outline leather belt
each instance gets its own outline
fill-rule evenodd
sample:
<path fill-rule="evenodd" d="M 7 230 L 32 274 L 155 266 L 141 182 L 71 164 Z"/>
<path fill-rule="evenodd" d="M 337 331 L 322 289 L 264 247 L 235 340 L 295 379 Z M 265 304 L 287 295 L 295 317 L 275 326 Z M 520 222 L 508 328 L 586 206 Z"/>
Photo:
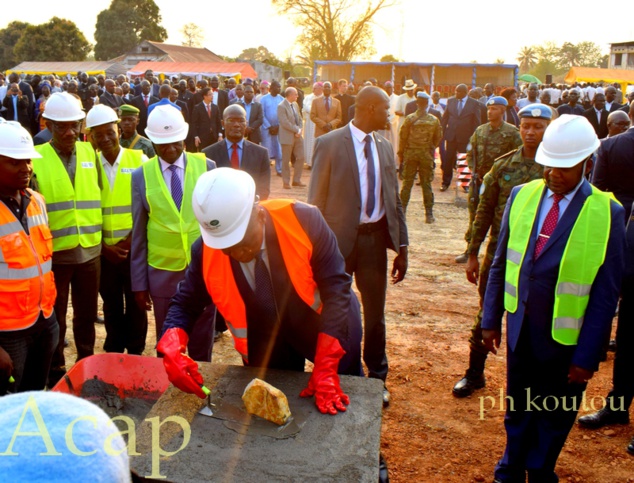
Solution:
<path fill-rule="evenodd" d="M 368 234 L 385 229 L 387 226 L 387 221 L 385 216 L 378 221 L 373 223 L 367 223 L 358 225 L 358 234 Z"/>

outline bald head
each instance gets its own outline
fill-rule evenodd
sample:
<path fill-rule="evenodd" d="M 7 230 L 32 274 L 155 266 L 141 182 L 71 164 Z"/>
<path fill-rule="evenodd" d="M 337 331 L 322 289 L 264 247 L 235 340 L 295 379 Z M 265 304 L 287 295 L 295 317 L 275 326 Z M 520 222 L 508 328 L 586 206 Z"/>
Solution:
<path fill-rule="evenodd" d="M 389 114 L 390 102 L 389 98 L 383 89 L 375 86 L 368 86 L 361 90 L 356 98 L 354 123 L 356 127 L 367 133 L 385 128 Z"/>
<path fill-rule="evenodd" d="M 460 84 L 456 86 L 455 90 L 455 94 L 456 98 L 461 99 L 462 99 L 467 96 L 468 90 L 467 86 L 464 84 Z"/>
<path fill-rule="evenodd" d="M 615 136 L 624 132 L 627 131 L 630 126 L 631 122 L 631 118 L 634 118 L 634 109 L 630 109 L 630 113 L 629 117 L 624 111 L 618 110 L 613 112 L 608 115 L 607 121 L 608 133 L 610 137 Z"/>
<path fill-rule="evenodd" d="M 160 86 L 159 93 L 159 97 L 160 99 L 169 98 L 172 90 L 171 86 L 167 84 L 163 84 Z"/>
<path fill-rule="evenodd" d="M 246 119 L 246 111 L 241 105 L 237 104 L 233 104 L 224 109 L 223 115 L 223 119 L 227 119 L 233 117 L 242 118 Z"/>

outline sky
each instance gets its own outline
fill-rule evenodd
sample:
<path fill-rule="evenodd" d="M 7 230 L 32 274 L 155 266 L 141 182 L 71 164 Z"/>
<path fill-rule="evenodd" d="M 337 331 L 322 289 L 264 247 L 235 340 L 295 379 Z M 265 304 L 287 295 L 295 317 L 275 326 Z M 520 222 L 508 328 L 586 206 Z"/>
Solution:
<path fill-rule="evenodd" d="M 567 21 L 571 7 L 562 4 L 560 8 L 551 4 L 548 10 L 549 19 L 540 20 L 540 8 L 536 4 L 499 0 L 489 0 L 481 5 L 483 9 L 472 14 L 473 2 L 454 0 L 443 14 L 442 4 L 425 0 L 394 0 L 396 5 L 377 14 L 374 29 L 376 54 L 369 58 L 354 60 L 378 60 L 382 55 L 391 54 L 407 62 L 469 62 L 492 63 L 501 58 L 508 64 L 517 63 L 517 54 L 522 47 L 552 41 L 559 45 L 565 42 L 594 41 L 608 54 L 610 42 L 634 41 L 634 25 L 630 22 L 593 21 L 591 28 L 585 27 L 581 19 Z M 269 0 L 244 0 L 237 2 L 206 2 L 204 7 L 181 4 L 173 0 L 155 0 L 162 14 L 162 24 L 168 33 L 167 43 L 180 44 L 183 39 L 180 31 L 185 24 L 194 23 L 202 27 L 205 37 L 202 45 L 217 54 L 234 57 L 247 48 L 263 45 L 281 59 L 299 54 L 300 48 L 293 45 L 298 32 L 289 18 L 278 16 Z M 43 23 L 56 16 L 74 21 L 90 42 L 94 43 L 94 32 L 97 14 L 109 6 L 111 0 L 90 0 L 71 10 L 63 4 L 37 2 L 38 8 L 29 9 L 28 21 L 33 24 Z M 0 19 L 0 29 L 14 20 L 25 21 L 24 12 L 19 9 L 5 9 Z M 589 9 L 603 15 L 594 2 L 582 0 L 575 4 L 582 11 Z M 220 10 L 221 21 L 216 21 L 215 10 Z M 249 13 L 240 16 L 240 9 Z M 357 0 L 358 4 L 364 5 L 364 0 Z"/>

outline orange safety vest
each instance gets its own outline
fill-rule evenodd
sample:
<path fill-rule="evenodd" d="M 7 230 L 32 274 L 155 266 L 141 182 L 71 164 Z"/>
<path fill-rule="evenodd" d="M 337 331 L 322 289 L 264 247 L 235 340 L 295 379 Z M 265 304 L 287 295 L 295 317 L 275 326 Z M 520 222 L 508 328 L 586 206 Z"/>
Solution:
<path fill-rule="evenodd" d="M 48 220 L 44 198 L 39 194 L 27 188 L 32 199 L 27 208 L 28 226 L 30 234 L 29 236 L 12 212 L 4 203 L 0 202 L 0 291 L 1 295 L 0 300 L 0 331 L 14 331 L 28 328 L 36 322 L 41 310 L 46 318 L 51 316 L 56 296 L 56 290 L 52 270 L 53 238 L 48 226 Z"/>
<path fill-rule="evenodd" d="M 277 199 L 264 201 L 260 203 L 271 216 L 285 265 L 293 286 L 300 298 L 317 313 L 321 313 L 322 305 L 317 285 L 314 279 L 310 263 L 313 247 L 311 242 L 298 220 L 292 208 L 295 200 Z M 248 364 L 247 322 L 245 305 L 234 278 L 229 257 L 220 250 L 214 249 L 203 244 L 203 276 L 208 291 L 218 310 L 223 316 L 234 339 L 234 346 Z"/>

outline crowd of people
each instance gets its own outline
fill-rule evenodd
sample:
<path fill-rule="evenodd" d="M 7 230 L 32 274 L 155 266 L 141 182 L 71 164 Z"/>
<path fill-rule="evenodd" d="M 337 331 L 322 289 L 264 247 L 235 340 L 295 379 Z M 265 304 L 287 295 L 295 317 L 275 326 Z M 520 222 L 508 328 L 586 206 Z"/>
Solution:
<path fill-rule="evenodd" d="M 141 78 L 78 75 L 76 79 L 33 76 L 27 81 L 12 73 L 0 90 L 4 122 L 0 123 L 0 304 L 5 316 L 0 324 L 0 394 L 52 388 L 69 367 L 64 357 L 68 300 L 71 296 L 73 333 L 78 361 L 93 354 L 99 294 L 103 301 L 106 352 L 142 354 L 146 347 L 149 309 L 154 311 L 158 355 L 162 356 L 170 381 L 180 389 L 205 397 L 196 361 L 211 361 L 214 338 L 228 330 L 245 365 L 303 371 L 305 360 L 314 361 L 314 371 L 302 396 L 313 397 L 320 412 L 332 414 L 346 410 L 349 400 L 340 385 L 338 374 L 365 375 L 383 381 L 383 407 L 388 405 L 385 305 L 389 273 L 393 284 L 404 280 L 408 265 L 407 209 L 416 177 L 421 185 L 426 224 L 435 223 L 432 181 L 438 159 L 442 168 L 441 192 L 450 189 L 459 154 L 465 153 L 471 176 L 465 250 L 455 261 L 465 263 L 467 280 L 479 286 L 480 307 L 470 334 L 468 370 L 452 389 L 455 397 L 466 397 L 485 386 L 486 357 L 500 346 L 503 312 L 507 312 L 508 373 L 507 393 L 513 401 L 506 414 L 507 447 L 495 470 L 495 481 L 556 481 L 555 464 L 579 409 L 563 403 L 552 411 L 534 411 L 523 403 L 527 389 L 538 399 L 579 399 L 607 349 L 613 316 L 619 302 L 613 387 L 605 408 L 578 421 L 589 429 L 629 421 L 628 409 L 634 396 L 634 336 L 629 324 L 634 259 L 626 243 L 634 194 L 629 181 L 634 173 L 634 92 L 625 97 L 615 85 L 497 87 L 489 83 L 480 88 L 459 84 L 449 99 L 409 78 L 402 85 L 369 79 L 357 86 L 347 80 L 316 82 L 306 95 L 292 76 L 284 82 L 226 78 L 158 80 L 150 70 Z M 307 188 L 307 202 L 271 198 L 271 174 L 280 176 L 282 189 Z M 398 253 L 388 273 L 388 249 Z M 309 185 L 302 183 L 303 168 L 311 169 Z M 480 248 L 488 236 L 486 254 L 480 259 Z M 353 276 L 361 301 L 352 289 Z"/>

